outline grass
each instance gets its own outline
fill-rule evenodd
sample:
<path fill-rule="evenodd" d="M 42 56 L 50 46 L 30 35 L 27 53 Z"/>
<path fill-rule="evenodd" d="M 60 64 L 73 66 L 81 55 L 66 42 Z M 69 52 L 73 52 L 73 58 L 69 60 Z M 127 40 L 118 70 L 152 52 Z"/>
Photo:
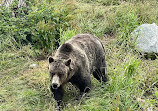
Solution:
<path fill-rule="evenodd" d="M 146 111 L 147 109 L 158 110 L 158 59 L 154 60 L 147 60 L 143 58 L 140 54 L 131 47 L 130 34 L 134 28 L 143 23 L 151 23 L 153 22 L 158 23 L 157 16 L 157 2 L 154 0 L 149 2 L 144 0 L 136 3 L 129 0 L 122 2 L 114 0 L 111 4 L 108 0 L 103 1 L 103 0 L 90 1 L 88 0 L 80 1 L 82 0 L 73 0 L 73 4 L 75 4 L 76 8 L 73 13 L 76 18 L 71 20 L 72 26 L 65 31 L 61 31 L 61 43 L 70 38 L 74 35 L 78 33 L 91 33 L 99 37 L 105 47 L 106 52 L 107 70 L 109 80 L 106 84 L 102 84 L 92 77 L 92 90 L 84 97 L 79 101 L 75 101 L 75 97 L 79 94 L 78 89 L 70 84 L 65 85 L 64 107 L 64 111 L 134 111 Z M 6 41 L 0 48 L 0 110 L 5 111 L 25 111 L 23 110 L 32 111 L 46 111 L 55 110 L 55 106 L 56 102 L 52 99 L 49 88 L 49 81 L 48 64 L 47 60 L 43 60 L 37 61 L 35 51 L 40 53 L 40 51 L 33 49 L 31 45 L 23 46 L 17 48 L 12 45 L 10 41 Z M 33 63 L 38 64 L 38 67 L 32 69 L 28 66 Z M 67 1 L 72 2 L 71 0 Z"/>

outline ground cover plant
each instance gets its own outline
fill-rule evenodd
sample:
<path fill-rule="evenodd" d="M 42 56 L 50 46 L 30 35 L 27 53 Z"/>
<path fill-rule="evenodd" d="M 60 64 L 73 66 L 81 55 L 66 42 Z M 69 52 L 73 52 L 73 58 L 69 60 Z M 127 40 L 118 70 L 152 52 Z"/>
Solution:
<path fill-rule="evenodd" d="M 146 59 L 134 48 L 134 42 L 132 41 L 130 33 L 138 26 L 144 23 L 156 23 L 158 26 L 158 2 L 155 0 L 97 0 L 36 0 L 31 0 L 27 3 L 29 8 L 27 14 L 20 11 L 17 17 L 12 17 L 12 8 L 14 5 L 8 8 L 0 6 L 0 110 L 4 111 L 9 110 L 14 111 L 35 110 L 46 111 L 55 110 L 56 101 L 51 98 L 49 87 L 49 75 L 47 67 L 48 63 L 46 58 L 53 52 L 55 51 L 56 47 L 75 35 L 79 33 L 90 33 L 100 38 L 104 46 L 106 51 L 107 71 L 109 80 L 106 84 L 102 84 L 93 78 L 92 83 L 92 91 L 89 93 L 79 101 L 75 101 L 75 98 L 78 94 L 78 89 L 70 84 L 65 86 L 65 91 L 64 106 L 64 111 L 122 111 L 135 111 L 158 110 L 158 59 L 154 60 Z M 28 67 L 33 63 L 39 64 L 36 68 L 32 68 Z M 41 60 L 41 56 L 46 59 Z M 15 1 L 15 7 L 16 5 L 16 0 Z"/>

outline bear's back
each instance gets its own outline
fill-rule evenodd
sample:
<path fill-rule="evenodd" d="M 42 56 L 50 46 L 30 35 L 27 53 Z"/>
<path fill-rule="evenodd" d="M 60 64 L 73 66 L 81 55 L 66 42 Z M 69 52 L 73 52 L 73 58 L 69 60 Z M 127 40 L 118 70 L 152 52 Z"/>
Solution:
<path fill-rule="evenodd" d="M 79 56 L 82 57 L 79 55 L 84 55 L 84 57 L 88 57 L 87 58 L 89 62 L 88 62 L 90 66 L 94 66 L 100 62 L 105 58 L 105 52 L 104 48 L 102 44 L 98 38 L 90 34 L 80 34 L 78 35 L 77 35 L 72 38 L 65 43 L 67 43 L 71 44 L 73 48 L 75 55 L 79 57 Z"/>
<path fill-rule="evenodd" d="M 85 51 L 92 50 L 94 51 L 95 49 L 100 50 L 98 49 L 104 50 L 103 46 L 98 38 L 90 34 L 79 34 L 75 36 L 66 42 L 64 43 L 68 43 L 75 47 L 80 48 Z"/>
<path fill-rule="evenodd" d="M 101 64 L 105 59 L 105 52 L 104 48 L 102 44 L 97 37 L 94 36 L 90 34 L 80 34 L 78 35 L 77 35 L 67 41 L 58 48 L 57 52 L 56 52 L 54 57 L 57 59 L 66 60 L 70 58 L 71 58 L 74 63 L 78 67 L 84 67 L 88 69 L 92 72 L 94 68 L 100 66 L 97 64 Z"/>

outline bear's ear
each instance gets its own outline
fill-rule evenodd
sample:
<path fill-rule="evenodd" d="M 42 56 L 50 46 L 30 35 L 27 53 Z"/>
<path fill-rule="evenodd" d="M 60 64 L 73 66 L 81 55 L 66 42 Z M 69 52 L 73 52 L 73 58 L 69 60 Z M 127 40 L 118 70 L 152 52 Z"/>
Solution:
<path fill-rule="evenodd" d="M 55 60 L 51 57 L 48 58 L 49 63 L 55 62 L 53 61 Z"/>
<path fill-rule="evenodd" d="M 71 59 L 70 59 L 66 61 L 65 64 L 67 66 L 69 66 L 71 62 Z"/>
<path fill-rule="evenodd" d="M 62 44 L 62 45 L 60 49 L 60 51 L 65 52 L 71 53 L 70 52 L 72 51 L 72 47 L 71 44 L 67 43 L 66 43 Z"/>

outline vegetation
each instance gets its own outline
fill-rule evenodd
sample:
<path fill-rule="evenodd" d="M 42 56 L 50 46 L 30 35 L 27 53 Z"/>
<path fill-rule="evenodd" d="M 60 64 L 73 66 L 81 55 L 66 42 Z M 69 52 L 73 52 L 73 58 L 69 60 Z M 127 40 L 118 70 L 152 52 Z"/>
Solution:
<path fill-rule="evenodd" d="M 78 95 L 78 89 L 70 84 L 65 86 L 66 90 L 64 100 L 64 111 L 71 111 L 132 111 L 141 110 L 145 111 L 149 109 L 158 110 L 158 59 L 154 60 L 147 60 L 135 50 L 133 41 L 132 41 L 130 33 L 138 26 L 144 23 L 154 23 L 158 24 L 158 4 L 157 0 L 93 0 L 31 0 L 27 1 L 28 9 L 21 9 L 17 10 L 18 15 L 15 17 L 12 16 L 12 10 L 17 4 L 17 0 L 15 0 L 15 3 L 8 8 L 1 6 L 0 9 L 0 110 L 4 111 L 7 110 L 16 110 L 20 111 L 29 110 L 55 110 L 55 106 L 56 102 L 51 97 L 49 86 L 48 64 L 46 59 L 42 60 L 39 60 L 41 56 L 47 57 L 53 51 L 61 44 L 76 34 L 81 33 L 90 33 L 95 35 L 101 39 L 106 51 L 107 70 L 109 81 L 105 84 L 99 83 L 96 79 L 92 78 L 92 90 L 79 101 L 74 101 L 76 96 Z M 33 63 L 38 64 L 38 67 L 32 69 L 28 66 Z"/>

